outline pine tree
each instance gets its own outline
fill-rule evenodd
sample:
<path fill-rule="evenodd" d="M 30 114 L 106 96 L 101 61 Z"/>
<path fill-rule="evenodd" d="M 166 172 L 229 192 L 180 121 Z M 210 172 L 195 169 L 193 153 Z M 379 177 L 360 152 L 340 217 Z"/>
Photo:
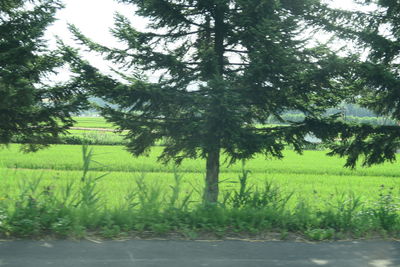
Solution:
<path fill-rule="evenodd" d="M 74 89 L 64 85 L 52 86 L 44 84 L 45 78 L 54 73 L 56 68 L 63 65 L 62 57 L 55 52 L 47 50 L 46 43 L 43 37 L 46 29 L 54 20 L 55 13 L 61 6 L 58 1 L 46 0 L 25 1 L 19 0 L 1 0 L 0 5 L 0 144 L 7 144 L 17 137 L 21 141 L 29 144 L 26 148 L 34 150 L 50 142 L 71 125 L 73 121 L 70 114 L 79 110 L 84 98 L 75 94 Z"/>
<path fill-rule="evenodd" d="M 330 31 L 336 32 L 343 40 L 352 40 L 354 45 L 359 49 L 358 61 L 353 67 L 354 71 L 350 82 L 356 95 L 353 99 L 362 106 L 371 109 L 378 115 L 387 117 L 400 122 L 400 1 L 396 0 L 359 0 L 359 4 L 367 6 L 375 5 L 369 12 L 355 11 L 344 12 L 335 10 L 330 11 L 331 20 L 328 27 Z M 315 129 L 316 134 L 333 141 L 331 155 L 339 155 L 347 158 L 346 166 L 354 168 L 361 158 L 364 166 L 382 163 L 386 161 L 395 161 L 397 151 L 400 146 L 400 126 L 376 126 L 347 124 L 330 120 L 325 125 L 326 132 L 322 133 Z M 362 54 L 367 54 L 366 59 L 362 59 Z M 341 142 L 337 143 L 337 136 Z M 316 122 L 310 122 L 311 125 Z"/>
<path fill-rule="evenodd" d="M 117 125 L 121 131 L 127 129 L 129 142 L 128 149 L 134 156 L 144 154 L 159 140 L 163 140 L 165 147 L 159 158 L 166 162 L 172 160 L 179 164 L 185 158 L 206 158 L 206 185 L 203 199 L 208 202 L 216 202 L 218 198 L 220 156 L 223 152 L 233 162 L 252 158 L 255 154 L 260 153 L 268 157 L 281 157 L 285 145 L 291 145 L 300 153 L 304 144 L 305 128 L 286 120 L 288 126 L 272 127 L 262 127 L 272 115 L 282 121 L 281 114 L 288 110 L 299 110 L 311 117 L 319 117 L 327 107 L 337 106 L 347 94 L 346 88 L 340 88 L 340 81 L 347 72 L 347 63 L 324 45 L 312 45 L 305 33 L 318 28 L 319 14 L 326 7 L 316 0 L 124 0 L 121 2 L 137 5 L 137 15 L 145 17 L 151 21 L 148 31 L 142 32 L 135 29 L 127 18 L 117 14 L 113 35 L 124 44 L 123 48 L 110 48 L 93 42 L 71 25 L 72 30 L 79 41 L 91 50 L 102 53 L 106 59 L 120 66 L 115 72 L 119 77 L 103 74 L 97 69 L 79 58 L 78 51 L 65 47 L 65 58 L 71 62 L 72 70 L 79 75 L 75 83 L 81 88 L 91 90 L 92 94 L 116 105 L 101 108 L 102 115 L 109 121 Z M 160 76 L 157 81 L 149 79 L 145 75 L 150 71 Z"/>

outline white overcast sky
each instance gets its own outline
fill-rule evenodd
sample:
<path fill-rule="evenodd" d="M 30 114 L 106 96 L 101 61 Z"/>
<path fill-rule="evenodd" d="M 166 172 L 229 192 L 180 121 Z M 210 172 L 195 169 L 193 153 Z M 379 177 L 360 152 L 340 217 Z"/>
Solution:
<path fill-rule="evenodd" d="M 118 3 L 114 0 L 64 0 L 65 8 L 57 12 L 57 20 L 52 27 L 50 27 L 47 38 L 52 39 L 52 36 L 57 35 L 67 41 L 70 37 L 67 27 L 67 22 L 75 25 L 87 36 L 99 42 L 110 43 L 115 43 L 109 32 L 109 28 L 113 26 L 113 17 L 116 12 L 121 13 L 131 19 L 134 26 L 138 28 L 145 27 L 146 23 L 144 19 L 134 16 L 134 9 L 133 5 L 129 5 Z M 354 8 L 354 5 L 351 0 L 325 0 L 331 2 L 332 6 L 339 8 L 350 9 Z"/>
<path fill-rule="evenodd" d="M 114 25 L 114 14 L 117 12 L 123 14 L 131 20 L 135 28 L 144 29 L 146 25 L 146 20 L 134 15 L 135 9 L 133 5 L 129 5 L 118 3 L 114 0 L 63 0 L 65 8 L 57 12 L 57 20 L 48 30 L 46 37 L 50 42 L 52 48 L 55 44 L 55 36 L 59 37 L 70 45 L 75 45 L 67 28 L 68 23 L 73 24 L 79 28 L 83 34 L 97 42 L 105 45 L 114 46 L 119 45 L 111 35 L 109 29 Z M 331 3 L 333 7 L 347 9 L 354 9 L 354 5 L 351 0 L 325 0 Z M 100 69 L 104 71 L 108 69 L 107 64 L 98 57 L 86 54 L 85 56 L 93 64 Z"/>

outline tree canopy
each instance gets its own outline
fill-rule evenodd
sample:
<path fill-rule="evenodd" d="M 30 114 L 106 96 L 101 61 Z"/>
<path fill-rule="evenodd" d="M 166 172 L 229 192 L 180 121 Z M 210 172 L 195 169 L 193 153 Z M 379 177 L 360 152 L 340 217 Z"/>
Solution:
<path fill-rule="evenodd" d="M 35 149 L 50 142 L 72 124 L 71 113 L 76 112 L 83 107 L 84 100 L 83 95 L 79 96 L 78 92 L 74 89 L 64 85 L 50 85 L 43 80 L 51 74 L 55 74 L 57 68 L 64 64 L 61 55 L 54 51 L 50 51 L 43 36 L 47 27 L 54 21 L 54 15 L 61 6 L 60 2 L 55 0 L 36 0 L 32 1 L 12 0 L 1 0 L 0 5 L 0 144 L 8 144 L 16 136 L 24 142 L 29 143 L 29 149 Z"/>
<path fill-rule="evenodd" d="M 400 29 L 400 3 L 396 0 L 392 1 L 380 0 L 376 1 L 362 0 L 357 3 L 369 7 L 371 11 L 364 11 L 344 12 L 340 10 L 331 12 L 331 19 L 328 27 L 336 33 L 342 39 L 353 42 L 360 52 L 355 55 L 358 59 L 353 69 L 353 75 L 349 82 L 354 89 L 353 101 L 383 116 L 388 117 L 396 121 L 400 121 Z M 358 161 L 362 159 L 364 167 L 388 161 L 395 161 L 397 150 L 400 146 L 400 126 L 378 126 L 347 124 L 330 120 L 324 125 L 327 132 L 321 133 L 315 132 L 326 138 L 333 140 L 331 155 L 339 155 L 347 158 L 346 166 L 355 167 Z M 336 143 L 337 137 L 342 142 Z M 327 135 L 328 131 L 331 135 Z"/>
<path fill-rule="evenodd" d="M 273 116 L 283 121 L 281 114 L 288 110 L 300 110 L 310 118 L 318 118 L 327 108 L 336 106 L 348 95 L 348 88 L 341 81 L 347 78 L 351 64 L 322 44 L 313 44 L 311 33 L 321 28 L 321 15 L 327 7 L 316 0 L 287 1 L 283 0 L 130 0 L 119 1 L 136 5 L 136 14 L 146 18 L 151 22 L 146 32 L 134 28 L 128 18 L 117 15 L 112 33 L 124 46 L 120 48 L 113 48 L 93 42 L 71 25 L 71 29 L 79 41 L 89 49 L 103 54 L 105 59 L 120 65 L 114 76 L 106 75 L 80 58 L 75 49 L 64 47 L 64 56 L 71 62 L 72 70 L 79 75 L 75 77 L 75 86 L 89 91 L 119 108 L 108 106 L 101 108 L 102 114 L 122 130 L 128 130 L 128 150 L 136 156 L 145 153 L 159 140 L 164 140 L 165 148 L 160 156 L 161 160 L 179 163 L 185 158 L 206 158 L 206 178 L 205 201 L 216 202 L 218 195 L 218 178 L 221 152 L 226 154 L 231 161 L 250 159 L 258 152 L 268 157 L 282 157 L 285 145 L 290 144 L 300 153 L 306 142 L 303 137 L 308 133 L 301 125 L 286 120 L 287 126 L 264 127 L 269 117 Z M 146 76 L 150 71 L 159 76 L 158 80 L 150 79 Z"/>

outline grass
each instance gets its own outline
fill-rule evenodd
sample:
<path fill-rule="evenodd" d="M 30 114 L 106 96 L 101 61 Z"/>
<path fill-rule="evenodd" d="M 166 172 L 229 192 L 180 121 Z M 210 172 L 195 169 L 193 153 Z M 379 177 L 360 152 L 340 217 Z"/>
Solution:
<path fill-rule="evenodd" d="M 247 162 L 244 169 L 241 163 L 221 167 L 221 192 L 220 203 L 215 206 L 204 205 L 201 200 L 204 176 L 204 160 L 187 160 L 178 168 L 172 164 L 162 165 L 155 160 L 163 147 L 154 147 L 147 157 L 134 158 L 120 146 L 95 146 L 93 151 L 86 149 L 82 154 L 82 147 L 74 145 L 56 145 L 33 154 L 23 154 L 19 152 L 19 145 L 12 145 L 0 151 L 0 236 L 34 237 L 46 235 L 82 237 L 92 232 L 107 238 L 127 236 L 133 233 L 141 235 L 151 231 L 155 236 L 175 231 L 187 238 L 195 238 L 203 232 L 209 232 L 221 237 L 243 233 L 250 235 L 273 231 L 282 233 L 282 239 L 289 233 L 296 233 L 312 240 L 339 239 L 346 237 L 367 237 L 373 235 L 400 237 L 400 211 L 399 170 L 397 164 L 386 164 L 370 168 L 344 169 L 342 159 L 325 156 L 325 151 L 307 151 L 301 156 L 288 149 L 283 160 L 269 159 L 259 156 Z"/>
<path fill-rule="evenodd" d="M 326 175 L 341 176 L 355 176 L 359 177 L 370 176 L 393 178 L 400 177 L 400 169 L 398 165 L 388 163 L 367 168 L 359 167 L 355 170 L 343 168 L 344 160 L 336 157 L 326 157 L 326 151 L 305 151 L 303 155 L 299 155 L 290 150 L 286 150 L 284 160 L 270 159 L 266 159 L 262 156 L 258 156 L 246 163 L 246 168 L 250 170 L 254 174 L 285 174 L 322 176 Z M 12 144 L 7 148 L 0 151 L 0 160 L 4 167 L 11 168 L 45 169 L 62 170 L 82 170 L 81 146 L 69 145 L 56 145 L 36 153 L 28 154 L 19 153 L 19 145 Z M 143 156 L 138 158 L 134 158 L 125 150 L 123 146 L 95 146 L 95 159 L 103 165 L 93 165 L 92 170 L 99 171 L 136 172 L 161 172 L 172 173 L 174 168 L 174 164 L 164 165 L 156 161 L 157 157 L 161 152 L 164 147 L 154 147 L 147 157 Z M 179 168 L 179 172 L 188 173 L 203 173 L 205 165 L 204 160 L 196 159 L 186 159 Z M 220 168 L 222 173 L 240 173 L 242 169 L 241 162 L 230 166 L 224 165 Z"/>
<path fill-rule="evenodd" d="M 61 143 L 66 144 L 76 144 L 83 145 L 81 144 L 98 145 L 123 145 L 127 144 L 127 140 L 124 139 L 124 135 L 119 133 L 105 131 L 85 130 L 69 130 L 69 134 L 61 137 Z"/>
<path fill-rule="evenodd" d="M 106 122 L 106 120 L 102 117 L 75 117 L 73 118 L 76 122 L 73 127 L 90 128 L 104 128 L 109 129 L 116 128 L 110 123 Z"/>
<path fill-rule="evenodd" d="M 313 175 L 279 174 L 270 175 L 252 174 L 251 173 L 249 183 L 262 187 L 265 182 L 272 182 L 286 192 L 294 191 L 294 195 L 296 199 L 305 197 L 316 198 L 330 198 L 338 195 L 338 191 L 347 193 L 352 192 L 366 200 L 371 200 L 377 197 L 381 185 L 383 184 L 387 187 L 398 188 L 398 181 L 394 179 L 370 176 L 371 177 L 343 176 L 326 175 L 322 176 Z M 143 177 L 151 184 L 162 186 L 164 188 L 168 188 L 174 182 L 174 173 L 152 172 L 153 173 L 131 172 L 112 172 L 102 179 L 98 184 L 102 191 L 108 207 L 112 207 L 118 204 L 123 198 L 129 189 L 135 186 L 136 179 Z M 1 172 L 2 180 L 1 178 L 0 196 L 15 196 L 18 190 L 16 190 L 20 180 L 29 181 L 40 178 L 42 182 L 43 186 L 63 186 L 73 180 L 78 180 L 81 176 L 81 171 L 37 170 L 14 170 L 6 169 Z M 203 175 L 200 173 L 184 173 L 182 182 L 185 192 L 189 192 L 194 191 L 194 200 L 201 201 L 201 191 L 203 188 Z M 220 185 L 222 192 L 227 192 L 239 187 L 237 181 L 238 173 L 222 173 L 221 178 L 226 181 Z M 92 172 L 93 175 L 98 176 L 105 172 Z M 399 190 L 394 194 L 399 195 Z"/>
<path fill-rule="evenodd" d="M 247 162 L 246 169 L 251 170 L 249 182 L 258 186 L 263 186 L 266 181 L 273 182 L 285 191 L 295 191 L 296 196 L 329 197 L 340 192 L 347 192 L 351 191 L 366 199 L 377 196 L 381 185 L 398 188 L 400 171 L 397 164 L 387 164 L 366 168 L 360 168 L 353 170 L 343 169 L 344 160 L 337 158 L 327 157 L 324 151 L 305 151 L 304 155 L 299 155 L 287 149 L 284 160 L 271 159 L 267 160 L 261 156 Z M 185 190 L 200 192 L 203 187 L 205 160 L 187 160 L 177 168 L 172 164 L 164 165 L 156 161 L 157 156 L 161 151 L 162 147 L 154 147 L 148 157 L 134 158 L 120 146 L 96 146 L 94 150 L 94 160 L 90 169 L 96 176 L 106 172 L 111 172 L 99 184 L 106 192 L 107 201 L 111 207 L 118 202 L 118 197 L 124 195 L 125 190 L 133 185 L 136 178 L 144 175 L 147 181 L 167 187 L 173 183 L 175 169 L 184 177 L 183 181 Z M 70 180 L 80 176 L 83 163 L 81 146 L 67 145 L 57 145 L 33 154 L 20 154 L 18 145 L 10 145 L 8 149 L 0 150 L 0 163 L 3 168 L 1 175 L 3 180 L 0 187 L 0 192 L 10 192 L 20 180 L 41 177 L 44 183 L 48 185 L 60 183 L 64 184 Z M 238 187 L 237 178 L 242 172 L 242 165 L 238 163 L 231 166 L 221 166 L 221 185 L 222 191 L 228 191 Z M 196 197 L 200 199 L 201 192 Z"/>
<path fill-rule="evenodd" d="M 82 136 L 96 134 L 108 136 L 108 135 L 112 136 L 117 135 L 123 135 L 116 133 L 112 131 L 99 131 L 94 128 L 91 130 L 69 130 L 67 136 L 70 135 L 74 136 L 75 135 L 79 136 L 78 135 Z"/>

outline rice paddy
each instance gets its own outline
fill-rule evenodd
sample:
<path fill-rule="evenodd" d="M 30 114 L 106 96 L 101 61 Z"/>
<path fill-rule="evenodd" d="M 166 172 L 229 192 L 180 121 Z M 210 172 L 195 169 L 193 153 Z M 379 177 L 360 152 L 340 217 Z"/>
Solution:
<path fill-rule="evenodd" d="M 398 164 L 386 164 L 365 168 L 360 167 L 354 170 L 343 168 L 344 160 L 339 158 L 326 156 L 326 151 L 305 151 L 303 155 L 299 155 L 290 150 L 286 150 L 284 159 L 267 159 L 260 155 L 245 163 L 245 169 L 250 171 L 249 183 L 262 187 L 266 181 L 272 182 L 288 192 L 295 192 L 296 197 L 303 198 L 313 197 L 317 195 L 326 198 L 345 192 L 353 192 L 367 199 L 375 199 L 382 185 L 395 188 L 395 193 L 399 194 L 400 171 Z M 94 161 L 90 167 L 92 175 L 97 176 L 108 173 L 99 183 L 110 204 L 119 202 L 119 197 L 125 194 L 127 190 L 135 185 L 135 179 L 142 177 L 150 184 L 158 185 L 168 190 L 173 181 L 176 173 L 183 176 L 183 182 L 186 190 L 197 192 L 199 200 L 203 185 L 205 162 L 201 159 L 189 159 L 183 162 L 181 166 L 176 166 L 172 163 L 165 165 L 157 161 L 157 157 L 162 151 L 163 147 L 154 147 L 148 156 L 134 158 L 121 146 L 93 146 L 94 152 Z M 9 193 L 18 188 L 17 184 L 22 180 L 40 177 L 46 185 L 63 184 L 72 180 L 79 180 L 82 174 L 82 163 L 81 146 L 75 145 L 55 145 L 47 149 L 31 154 L 24 154 L 19 151 L 19 145 L 10 145 L 9 147 L 0 151 L 0 167 L 2 165 L 0 189 L 1 194 Z M 243 168 L 241 162 L 229 166 L 225 164 L 221 168 L 221 190 L 226 192 L 237 186 L 237 179 Z"/>
<path fill-rule="evenodd" d="M 107 122 L 103 117 L 75 117 L 73 118 L 76 122 L 73 127 L 84 128 L 101 128 L 110 129 L 115 128 L 112 124 Z"/>
<path fill-rule="evenodd" d="M 395 188 L 395 193 L 399 195 L 400 175 L 400 166 L 396 163 L 392 164 L 388 163 L 367 168 L 359 167 L 354 170 L 344 168 L 344 159 L 326 156 L 327 151 L 305 151 L 303 155 L 299 155 L 290 150 L 286 150 L 284 160 L 268 159 L 261 155 L 257 155 L 254 159 L 247 161 L 244 168 L 250 172 L 249 183 L 260 187 L 267 181 L 271 181 L 288 192 L 294 191 L 298 197 L 305 198 L 316 195 L 327 197 L 344 192 L 352 192 L 365 198 L 375 198 L 382 185 Z M 197 192 L 200 198 L 205 173 L 205 161 L 201 159 L 187 159 L 179 167 L 171 163 L 165 165 L 157 161 L 157 157 L 161 154 L 163 147 L 155 146 L 148 155 L 135 158 L 125 150 L 124 146 L 118 145 L 92 146 L 95 155 L 90 170 L 94 176 L 108 173 L 100 183 L 111 205 L 129 188 L 135 185 L 135 178 L 144 177 L 146 181 L 168 188 L 173 182 L 176 173 L 183 176 L 183 181 L 187 190 Z M 13 144 L 4 149 L 0 150 L 0 166 L 1 172 L 0 195 L 16 191 L 17 184 L 23 180 L 40 177 L 45 184 L 57 184 L 72 180 L 77 180 L 81 177 L 83 163 L 80 145 L 55 145 L 35 153 L 21 154 L 18 144 Z M 93 141 L 97 143 L 118 144 L 125 142 L 123 135 L 112 131 L 113 126 L 100 117 L 76 117 L 77 124 L 73 126 L 84 130 L 70 129 L 68 136 L 74 136 Z M 238 177 L 243 171 L 242 161 L 232 165 L 225 164 L 221 166 L 220 185 L 222 192 L 226 192 L 237 186 Z M 100 131 L 105 128 L 109 131 Z"/>

